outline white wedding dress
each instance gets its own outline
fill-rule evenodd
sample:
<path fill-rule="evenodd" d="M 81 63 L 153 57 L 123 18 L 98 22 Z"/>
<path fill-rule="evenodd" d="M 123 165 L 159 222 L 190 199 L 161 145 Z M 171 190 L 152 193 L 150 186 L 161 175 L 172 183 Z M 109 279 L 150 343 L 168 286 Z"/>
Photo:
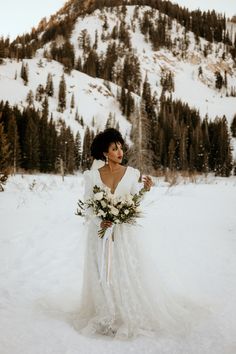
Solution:
<path fill-rule="evenodd" d="M 100 252 L 102 240 L 97 236 L 101 220 L 88 211 L 86 216 L 87 231 L 86 250 L 84 268 L 82 292 L 78 311 L 73 314 L 73 325 L 79 333 L 89 336 L 100 334 L 107 335 L 119 339 L 127 339 L 142 335 L 158 337 L 163 334 L 168 335 L 187 335 L 194 324 L 198 322 L 200 307 L 191 304 L 185 299 L 170 294 L 156 271 L 154 277 L 150 282 L 147 272 L 151 271 L 149 259 L 145 259 L 139 237 L 145 237 L 145 231 L 135 225 L 124 224 L 114 225 L 114 238 L 111 265 L 111 281 L 109 286 L 106 282 L 99 282 L 99 276 Z M 117 196 L 123 196 L 128 193 L 135 193 L 143 186 L 138 182 L 140 174 L 139 170 L 128 166 L 114 193 Z M 90 198 L 95 184 L 101 187 L 105 187 L 101 179 L 99 170 L 95 168 L 84 172 L 85 182 L 85 199 Z"/>

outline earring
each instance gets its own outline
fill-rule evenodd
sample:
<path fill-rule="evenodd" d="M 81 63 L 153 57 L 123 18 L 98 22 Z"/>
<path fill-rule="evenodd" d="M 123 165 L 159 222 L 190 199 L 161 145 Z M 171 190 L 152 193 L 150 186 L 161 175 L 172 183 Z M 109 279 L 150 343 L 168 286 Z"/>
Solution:
<path fill-rule="evenodd" d="M 108 164 L 108 156 L 106 154 L 106 164 Z"/>

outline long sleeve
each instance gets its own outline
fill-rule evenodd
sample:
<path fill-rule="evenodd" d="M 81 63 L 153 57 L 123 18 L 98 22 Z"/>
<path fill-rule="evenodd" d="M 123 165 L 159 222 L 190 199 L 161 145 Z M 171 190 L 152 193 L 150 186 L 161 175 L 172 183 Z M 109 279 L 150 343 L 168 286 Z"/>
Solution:
<path fill-rule="evenodd" d="M 133 194 L 135 194 L 139 192 L 142 187 L 140 182 L 139 184 L 140 172 L 138 169 L 134 168 L 133 169 L 133 180 L 130 193 Z"/>
<path fill-rule="evenodd" d="M 93 174 L 92 176 L 93 171 L 89 170 L 88 170 L 83 173 L 84 180 L 84 202 L 93 197 Z M 98 216 L 94 215 L 94 214 L 91 208 L 86 208 L 85 211 L 85 221 L 88 222 L 92 221 L 97 227 L 99 227 L 101 222 L 101 220 Z"/>

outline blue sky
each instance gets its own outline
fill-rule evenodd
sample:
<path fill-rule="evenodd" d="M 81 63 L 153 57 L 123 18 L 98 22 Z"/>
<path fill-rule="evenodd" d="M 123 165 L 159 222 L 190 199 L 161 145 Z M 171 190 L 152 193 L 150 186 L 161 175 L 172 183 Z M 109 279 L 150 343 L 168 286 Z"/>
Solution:
<path fill-rule="evenodd" d="M 36 27 L 40 20 L 44 17 L 48 17 L 62 7 L 66 0 L 42 0 L 38 1 L 32 0 L 0 0 L 0 36 L 2 35 L 5 37 L 9 35 L 12 40 L 19 34 L 22 34 L 30 31 L 32 27 Z M 228 17 L 236 14 L 236 0 L 173 0 L 172 2 L 178 3 L 191 9 L 194 9 L 199 7 L 203 10 L 214 9 L 221 12 L 225 12 Z"/>

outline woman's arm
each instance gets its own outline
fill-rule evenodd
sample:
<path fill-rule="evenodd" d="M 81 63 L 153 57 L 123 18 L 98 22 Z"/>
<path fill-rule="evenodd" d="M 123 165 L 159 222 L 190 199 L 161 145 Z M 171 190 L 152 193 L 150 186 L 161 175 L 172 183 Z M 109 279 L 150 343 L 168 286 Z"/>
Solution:
<path fill-rule="evenodd" d="M 143 179 L 144 188 L 148 191 L 150 191 L 151 187 L 153 186 L 153 182 L 150 176 L 144 176 Z"/>
<path fill-rule="evenodd" d="M 89 199 L 93 198 L 93 185 L 94 187 L 93 180 L 92 171 L 90 170 L 88 170 L 83 173 L 84 181 L 84 202 L 85 202 Z M 92 221 L 97 227 L 99 227 L 101 222 L 101 219 L 93 213 L 93 211 L 90 206 L 90 208 L 85 208 L 85 219 L 88 223 L 88 221 Z"/>
<path fill-rule="evenodd" d="M 94 187 L 92 171 L 90 170 L 88 170 L 83 173 L 84 178 L 84 200 L 86 203 L 86 200 L 93 198 L 93 185 Z M 86 208 L 85 211 L 85 215 L 86 221 L 88 221 L 92 220 L 92 221 L 97 227 L 98 228 L 106 228 L 112 226 L 112 222 L 110 221 L 105 220 L 101 220 L 101 218 L 95 215 L 94 214 L 91 208 Z"/>
<path fill-rule="evenodd" d="M 134 168 L 134 180 L 131 189 L 131 194 L 135 194 L 139 192 L 142 187 L 141 187 L 139 182 L 140 178 L 140 173 L 139 169 Z M 153 185 L 153 182 L 150 176 L 144 176 L 143 179 L 143 186 L 147 191 L 151 191 L 150 190 Z"/>
<path fill-rule="evenodd" d="M 132 184 L 130 192 L 131 194 L 135 194 L 139 192 L 141 188 L 141 184 L 139 183 L 140 175 L 140 171 L 138 169 L 134 168 L 133 167 L 133 172 L 134 176 L 132 180 L 133 181 Z"/>

